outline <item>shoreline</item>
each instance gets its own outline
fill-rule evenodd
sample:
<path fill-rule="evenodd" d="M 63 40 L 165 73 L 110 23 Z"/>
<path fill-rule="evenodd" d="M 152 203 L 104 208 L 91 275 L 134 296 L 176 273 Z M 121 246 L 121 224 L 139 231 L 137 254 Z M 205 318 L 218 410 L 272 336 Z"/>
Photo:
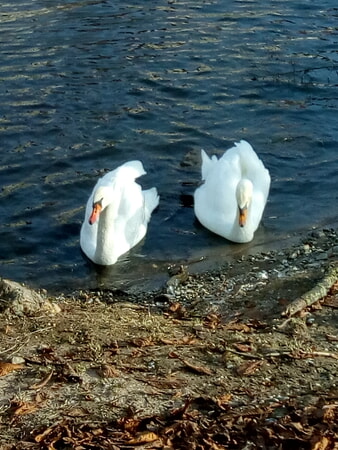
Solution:
<path fill-rule="evenodd" d="M 173 268 L 162 289 L 137 293 L 105 289 L 79 290 L 67 295 L 54 296 L 29 290 L 18 296 L 17 305 L 23 305 L 26 294 L 34 297 L 36 309 L 27 314 L 27 309 L 13 309 L 15 288 L 8 292 L 7 307 L 0 316 L 1 347 L 0 386 L 4 394 L 0 403 L 1 433 L 0 443 L 4 449 L 79 448 L 125 449 L 130 447 L 142 449 L 184 449 L 188 448 L 223 449 L 244 449 L 249 441 L 252 449 L 293 445 L 330 450 L 338 437 L 337 379 L 338 367 L 338 287 L 335 281 L 322 298 L 292 317 L 283 317 L 283 313 L 292 302 L 316 286 L 325 276 L 329 267 L 337 264 L 338 248 L 338 233 L 334 229 L 315 231 L 297 244 L 286 249 L 260 253 L 225 264 L 216 270 L 190 274 L 186 267 Z"/>

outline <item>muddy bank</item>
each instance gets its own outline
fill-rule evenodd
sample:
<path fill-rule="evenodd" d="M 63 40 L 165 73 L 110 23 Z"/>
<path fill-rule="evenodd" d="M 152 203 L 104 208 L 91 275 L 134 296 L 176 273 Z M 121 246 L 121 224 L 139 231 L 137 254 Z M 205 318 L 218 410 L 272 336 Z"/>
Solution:
<path fill-rule="evenodd" d="M 337 280 L 330 281 L 324 295 L 290 316 L 288 307 L 320 284 L 337 265 L 338 241 L 336 230 L 321 230 L 313 232 L 290 248 L 239 259 L 210 272 L 190 275 L 188 267 L 172 267 L 164 288 L 152 292 L 136 293 L 107 290 L 83 291 L 51 298 L 46 292 L 39 295 L 55 308 L 38 307 L 33 311 L 10 308 L 15 292 L 2 296 L 0 323 L 1 343 L 0 387 L 3 393 L 0 404 L 0 441 L 3 449 L 91 449 L 95 448 L 112 449 L 147 448 L 160 449 L 241 449 L 276 448 L 333 449 L 338 439 L 338 295 Z"/>

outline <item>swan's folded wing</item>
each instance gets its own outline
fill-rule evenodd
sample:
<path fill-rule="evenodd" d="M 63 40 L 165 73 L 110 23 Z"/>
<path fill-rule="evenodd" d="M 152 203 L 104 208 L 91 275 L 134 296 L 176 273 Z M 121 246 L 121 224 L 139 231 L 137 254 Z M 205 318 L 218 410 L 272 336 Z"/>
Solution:
<path fill-rule="evenodd" d="M 144 198 L 144 212 L 145 222 L 148 223 L 150 219 L 152 213 L 154 209 L 158 206 L 159 202 L 159 196 L 156 188 L 154 186 L 153 188 L 146 190 L 142 191 Z"/>

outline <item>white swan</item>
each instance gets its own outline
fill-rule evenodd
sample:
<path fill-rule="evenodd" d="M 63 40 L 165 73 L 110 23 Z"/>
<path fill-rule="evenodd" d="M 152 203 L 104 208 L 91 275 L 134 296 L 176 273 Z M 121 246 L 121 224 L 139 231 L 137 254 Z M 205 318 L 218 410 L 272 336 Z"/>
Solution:
<path fill-rule="evenodd" d="M 213 232 L 233 242 L 242 243 L 250 242 L 253 238 L 254 234 L 260 223 L 268 196 L 270 185 L 270 174 L 247 141 L 242 140 L 233 147 L 225 152 L 219 160 L 215 155 L 210 158 L 202 149 L 201 153 L 202 159 L 202 178 L 203 184 L 197 188 L 194 194 L 194 206 L 195 214 L 201 224 Z"/>
<path fill-rule="evenodd" d="M 115 263 L 120 256 L 132 248 L 145 236 L 152 211 L 157 207 L 159 200 L 156 187 L 143 191 L 140 185 L 136 183 L 135 179 L 146 173 L 140 161 L 130 161 L 103 176 L 96 184 L 87 203 L 84 221 L 81 228 L 80 237 L 80 246 L 87 257 L 97 264 L 102 265 L 110 265 Z"/>

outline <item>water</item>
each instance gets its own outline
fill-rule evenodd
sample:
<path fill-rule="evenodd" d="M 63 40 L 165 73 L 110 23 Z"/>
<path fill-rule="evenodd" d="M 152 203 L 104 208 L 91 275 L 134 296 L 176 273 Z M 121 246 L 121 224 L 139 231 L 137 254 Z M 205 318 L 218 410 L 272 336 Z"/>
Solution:
<path fill-rule="evenodd" d="M 313 227 L 337 226 L 338 68 L 337 8 L 335 0 L 271 1 L 174 1 L 88 1 L 17 0 L 13 2 L 1 2 L 0 53 L 0 136 L 1 212 L 0 275 L 37 286 L 58 290 L 104 286 L 125 286 L 159 279 L 169 263 L 191 262 L 205 256 L 207 262 L 221 262 L 233 256 L 269 248 Z M 195 220 L 190 198 L 199 180 L 199 148 L 219 154 L 239 139 L 248 139 L 271 172 L 272 187 L 263 222 L 252 243 L 244 245 L 231 244 L 202 228 Z M 98 272 L 83 256 L 79 248 L 79 232 L 86 201 L 98 176 L 130 159 L 142 159 L 148 174 L 140 180 L 144 187 L 157 186 L 161 199 L 160 207 L 153 216 L 146 239 L 112 268 Z"/>

